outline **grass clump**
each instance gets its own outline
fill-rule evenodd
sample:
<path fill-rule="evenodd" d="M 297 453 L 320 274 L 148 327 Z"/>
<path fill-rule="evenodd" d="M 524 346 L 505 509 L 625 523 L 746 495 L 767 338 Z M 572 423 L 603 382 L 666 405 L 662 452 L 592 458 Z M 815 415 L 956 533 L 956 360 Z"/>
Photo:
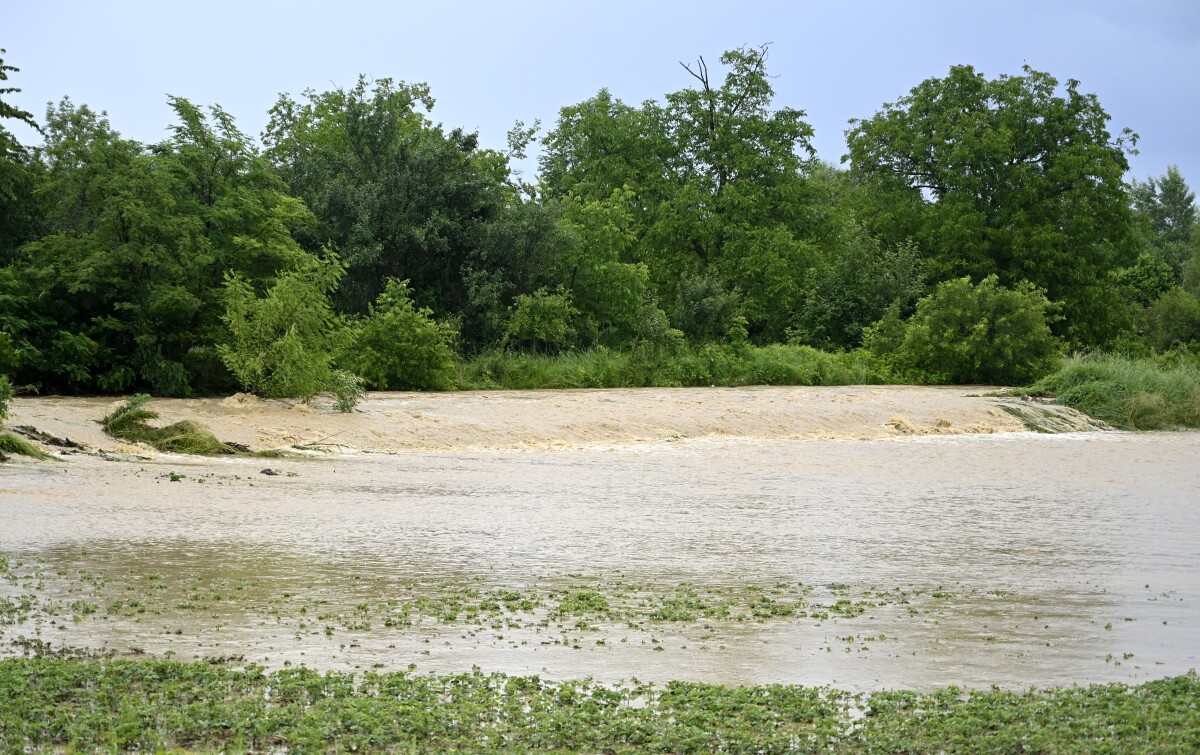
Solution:
<path fill-rule="evenodd" d="M 21 455 L 41 460 L 48 460 L 54 458 L 25 440 L 9 433 L 0 434 L 0 460 L 4 459 L 6 454 Z"/>
<path fill-rule="evenodd" d="M 159 414 L 144 407 L 151 397 L 147 394 L 136 394 L 100 421 L 106 433 L 117 439 L 148 445 L 162 452 L 198 455 L 231 455 L 240 453 L 239 449 L 221 441 L 199 423 L 187 420 L 173 423 L 164 427 L 154 427 L 148 424 L 149 420 L 157 419 Z"/>
<path fill-rule="evenodd" d="M 576 752 L 985 752 L 1193 752 L 1200 747 L 1200 679 L 1194 673 L 1131 687 L 1120 684 L 1019 693 L 998 690 L 969 692 L 951 688 L 928 693 L 893 691 L 854 694 L 829 688 L 776 685 L 735 687 L 689 682 L 611 687 L 587 681 L 556 681 L 479 673 L 445 676 L 369 672 L 362 674 L 289 669 L 268 673 L 256 665 L 241 669 L 218 663 L 40 657 L 0 659 L 0 742 L 13 751 L 102 751 L 135 750 L 338 752 L 363 751 Z"/>
<path fill-rule="evenodd" d="M 0 461 L 6 460 L 8 454 L 20 455 L 42 460 L 47 460 L 53 458 L 25 440 L 8 433 L 0 434 Z M 7 376 L 0 376 L 0 425 L 8 418 L 9 404 L 15 392 Z"/>
<path fill-rule="evenodd" d="M 1060 402 L 1121 429 L 1146 430 L 1200 428 L 1200 360 L 1186 356 L 1147 358 L 1132 358 L 1109 354 L 1072 357 L 1056 372 L 1042 379 L 1029 389 L 1030 394 L 1054 396 Z"/>

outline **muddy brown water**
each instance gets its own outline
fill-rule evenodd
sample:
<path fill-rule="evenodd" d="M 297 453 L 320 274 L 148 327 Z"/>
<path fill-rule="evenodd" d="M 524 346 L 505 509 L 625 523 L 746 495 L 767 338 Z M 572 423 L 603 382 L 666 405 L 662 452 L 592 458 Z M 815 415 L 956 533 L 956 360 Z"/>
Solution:
<path fill-rule="evenodd" d="M 329 669 L 412 668 L 424 672 L 490 671 L 606 681 L 687 679 L 730 684 L 771 683 L 833 684 L 844 688 L 1025 687 L 1158 678 L 1200 668 L 1200 433 L 1100 433 L 1011 433 L 845 441 L 705 440 L 563 449 L 361 454 L 281 460 L 205 460 L 177 457 L 117 462 L 81 455 L 59 463 L 21 462 L 0 467 L 0 550 L 14 576 L 0 583 L 0 599 L 32 594 L 60 607 L 85 594 L 97 603 L 93 614 L 71 618 L 69 610 L 31 614 L 0 628 L 0 642 L 35 638 L 49 643 L 174 657 L 237 656 L 271 667 L 294 663 Z M 804 583 L 817 601 L 846 586 L 852 591 L 903 591 L 908 604 L 881 605 L 857 617 L 546 625 L 491 627 L 425 622 L 413 628 L 352 628 L 292 611 L 298 600 L 340 609 L 384 599 L 404 585 L 460 585 L 536 590 L 616 582 L 672 587 L 684 583 L 735 592 L 757 585 Z M 172 598 L 148 614 L 106 611 L 104 603 L 136 584 L 235 584 L 245 598 L 189 612 Z M 110 584 L 95 592 L 96 575 Z"/>

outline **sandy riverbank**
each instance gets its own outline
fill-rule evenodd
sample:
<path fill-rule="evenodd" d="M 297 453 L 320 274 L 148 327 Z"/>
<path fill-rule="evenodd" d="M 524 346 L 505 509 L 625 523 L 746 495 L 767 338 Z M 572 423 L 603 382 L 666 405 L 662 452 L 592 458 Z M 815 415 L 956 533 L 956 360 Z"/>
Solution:
<path fill-rule="evenodd" d="M 1059 430 L 1090 430 L 1098 426 L 1088 417 L 1065 407 L 1024 402 L 1016 399 L 981 396 L 983 389 L 967 387 L 851 386 L 843 387 L 785 387 L 515 391 L 436 393 L 371 392 L 352 414 L 337 413 L 320 400 L 310 406 L 297 401 L 264 400 L 242 394 L 223 399 L 154 399 L 150 405 L 166 423 L 188 418 L 203 423 L 223 440 L 244 444 L 258 450 L 315 445 L 330 449 L 384 452 L 494 448 L 542 448 L 647 443 L 699 438 L 805 439 L 875 439 L 905 435 L 1021 432 L 1029 430 L 1019 414 L 1041 420 Z M 89 448 L 110 451 L 132 450 L 102 433 L 97 421 L 120 402 L 111 398 L 29 397 L 14 399 L 8 426 L 31 426 L 55 436 L 69 438 Z"/>

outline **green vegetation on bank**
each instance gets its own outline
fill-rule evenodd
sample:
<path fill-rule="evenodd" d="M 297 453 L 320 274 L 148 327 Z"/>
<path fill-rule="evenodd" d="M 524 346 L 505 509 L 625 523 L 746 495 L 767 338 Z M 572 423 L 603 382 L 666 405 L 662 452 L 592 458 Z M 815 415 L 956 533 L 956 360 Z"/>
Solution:
<path fill-rule="evenodd" d="M 429 86 L 387 78 L 278 98 L 261 139 L 244 134 L 228 112 L 172 97 L 169 137 L 154 145 L 123 138 L 102 111 L 63 99 L 40 119 L 2 101 L 15 87 L 0 87 L 0 374 L 37 393 L 212 395 L 244 390 L 269 398 L 334 394 L 339 409 L 350 410 L 364 391 L 472 387 L 790 384 L 876 382 L 1025 384 L 1052 372 L 1065 353 L 1200 353 L 1200 236 L 1194 194 L 1176 168 L 1142 182 L 1127 175 L 1136 134 L 1113 127 L 1097 96 L 1036 70 L 990 78 L 964 64 L 926 80 L 849 129 L 844 169 L 818 159 L 804 111 L 775 101 L 768 46 L 744 47 L 684 67 L 682 88 L 634 106 L 607 90 L 562 109 L 550 129 L 516 123 L 503 150 L 482 146 L 477 135 L 437 123 Z M 21 145 L 3 126 L 12 119 L 40 128 L 41 145 Z M 537 175 L 523 179 L 513 163 L 540 147 Z M 0 83 L 19 72 L 0 58 Z"/>
<path fill-rule="evenodd" d="M 780 385 L 810 386 L 821 385 L 878 384 L 888 382 L 890 375 L 883 364 L 866 352 L 826 353 L 809 347 L 779 344 L 764 346 L 713 344 L 697 347 L 682 344 L 671 352 L 655 354 L 644 350 L 617 352 L 601 349 L 551 356 L 503 351 L 488 352 L 461 363 L 455 383 L 459 389 L 603 388 Z"/>
<path fill-rule="evenodd" d="M 1060 402 L 1121 429 L 1140 430 L 1156 430 L 1200 427 L 1200 357 L 1182 355 L 1174 360 L 1163 358 L 1132 359 L 1116 355 L 1092 355 L 1071 358 L 1056 372 L 1039 381 L 1029 391 L 1032 395 L 1051 395 Z"/>
<path fill-rule="evenodd" d="M 552 682 L 533 677 L 490 675 L 427 676 L 399 672 L 354 674 L 291 669 L 267 673 L 257 666 L 238 670 L 221 664 L 49 658 L 0 659 L 0 743 L 16 751 L 171 749 L 312 752 L 461 750 L 475 752 L 532 751 L 557 752 L 757 752 L 827 751 L 846 752 L 1191 752 L 1200 747 L 1200 679 L 1194 673 L 1129 687 L 1123 684 L 1019 693 L 1000 691 L 879 692 L 852 694 L 833 689 L 775 685 L 734 688 L 688 682 L 610 687 L 590 682 Z"/>
<path fill-rule="evenodd" d="M 0 434 L 0 461 L 5 460 L 5 454 L 12 454 L 25 456 L 40 460 L 47 460 L 53 457 L 43 452 L 34 445 L 23 439 L 9 433 Z"/>

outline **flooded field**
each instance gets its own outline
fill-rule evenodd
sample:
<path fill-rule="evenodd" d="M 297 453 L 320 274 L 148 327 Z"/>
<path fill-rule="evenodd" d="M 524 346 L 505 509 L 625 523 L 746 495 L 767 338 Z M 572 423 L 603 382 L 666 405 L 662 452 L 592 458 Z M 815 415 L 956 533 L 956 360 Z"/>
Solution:
<path fill-rule="evenodd" d="M 580 446 L 560 449 L 359 453 L 307 458 L 211 460 L 167 456 L 118 462 L 79 454 L 61 462 L 17 462 L 0 469 L 0 654 L 16 655 L 45 644 L 183 659 L 229 656 L 268 666 L 461 672 L 472 668 L 561 679 L 830 684 L 846 689 L 1029 686 L 1154 679 L 1200 667 L 1200 434 L 1012 433 L 842 440 L 685 439 L 677 442 Z"/>

